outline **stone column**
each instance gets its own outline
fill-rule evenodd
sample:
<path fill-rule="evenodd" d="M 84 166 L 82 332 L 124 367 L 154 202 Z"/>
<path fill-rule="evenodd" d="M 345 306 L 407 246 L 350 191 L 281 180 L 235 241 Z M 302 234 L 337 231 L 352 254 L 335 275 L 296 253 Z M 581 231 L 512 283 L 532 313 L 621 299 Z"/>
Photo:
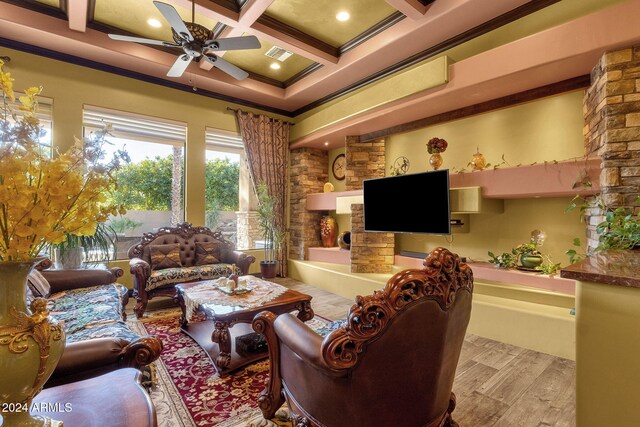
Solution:
<path fill-rule="evenodd" d="M 290 151 L 290 195 L 289 258 L 300 260 L 307 259 L 307 248 L 321 246 L 319 222 L 324 212 L 318 211 L 306 211 L 306 198 L 308 194 L 322 192 L 324 184 L 328 181 L 328 152 L 319 149 L 309 148 L 301 148 Z"/>
<path fill-rule="evenodd" d="M 237 243 L 236 245 L 238 249 L 251 249 L 256 248 L 256 241 L 263 239 L 259 225 L 258 213 L 255 211 L 236 211 L 237 221 Z"/>
<path fill-rule="evenodd" d="M 239 249 L 251 249 L 256 247 L 255 241 L 263 239 L 259 226 L 257 210 L 258 205 L 257 198 L 252 184 L 246 157 L 246 153 L 243 151 L 240 156 L 239 185 L 239 211 L 236 212 L 237 218 L 237 240 L 236 247 Z"/>
<path fill-rule="evenodd" d="M 362 189 L 362 181 L 366 179 L 384 177 L 385 175 L 385 140 L 383 139 L 367 142 L 360 142 L 359 136 L 346 136 L 346 162 L 347 166 L 346 175 L 346 191 Z"/>
<path fill-rule="evenodd" d="M 394 255 L 395 241 L 393 233 L 373 232 L 364 232 L 363 204 L 353 204 L 351 218 L 351 266 L 350 271 L 353 273 L 391 273 L 394 262 Z"/>
<path fill-rule="evenodd" d="M 596 154 L 602 157 L 602 170 L 600 178 L 601 196 L 603 203 L 609 208 L 625 206 L 638 209 L 637 197 L 640 192 L 640 46 L 605 53 L 591 73 L 591 87 L 587 90 L 584 98 L 585 138 L 586 154 Z M 603 220 L 602 212 L 592 208 L 587 214 L 587 228 L 588 246 L 591 251 L 598 243 L 598 237 L 595 229 L 597 224 Z"/>
<path fill-rule="evenodd" d="M 352 206 L 351 223 L 351 273 L 391 273 L 394 262 L 394 233 L 372 233 L 364 231 L 363 204 L 354 204 Z M 357 190 L 363 188 L 363 182 L 366 179 L 385 177 L 385 139 L 361 143 L 358 136 L 347 136 L 346 141 L 346 190 Z"/>

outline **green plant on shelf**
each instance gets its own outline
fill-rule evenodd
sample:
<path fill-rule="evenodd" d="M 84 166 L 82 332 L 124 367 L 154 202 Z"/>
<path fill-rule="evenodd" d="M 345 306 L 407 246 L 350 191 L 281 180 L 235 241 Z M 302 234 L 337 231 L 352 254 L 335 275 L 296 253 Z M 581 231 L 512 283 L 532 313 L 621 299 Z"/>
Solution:
<path fill-rule="evenodd" d="M 594 252 L 611 249 L 632 249 L 640 246 L 640 212 L 635 212 L 631 207 L 620 207 L 610 208 L 606 206 L 600 197 L 596 197 L 593 201 L 589 201 L 580 196 L 575 196 L 564 212 L 569 212 L 579 209 L 581 221 L 585 221 L 585 216 L 589 210 L 595 210 L 602 213 L 604 220 L 596 225 L 596 231 L 598 234 L 598 245 L 594 250 Z M 565 252 L 569 257 L 575 261 L 580 257 L 578 253 L 575 249 L 571 249 Z M 574 239 L 573 245 L 581 248 L 580 239 Z M 640 195 L 635 201 L 636 206 L 640 204 Z"/>
<path fill-rule="evenodd" d="M 574 249 L 570 249 L 565 252 L 565 254 L 569 256 L 569 262 L 572 264 L 578 262 L 582 260 L 589 255 L 586 255 L 588 254 L 582 252 L 578 252 L 578 250 Z M 580 239 L 578 238 L 574 238 L 572 245 L 578 248 L 582 248 L 582 244 Z"/>
<path fill-rule="evenodd" d="M 490 258 L 489 262 L 496 265 L 496 267 L 506 269 L 512 268 L 516 267 L 517 263 L 517 258 L 513 254 L 509 252 L 505 252 L 500 255 L 496 256 L 493 252 L 489 251 L 488 254 Z"/>
<path fill-rule="evenodd" d="M 554 263 L 549 255 L 544 255 L 545 261 L 539 266 L 534 268 L 539 271 L 543 274 L 546 274 L 552 276 L 556 274 L 561 268 L 561 263 Z"/>

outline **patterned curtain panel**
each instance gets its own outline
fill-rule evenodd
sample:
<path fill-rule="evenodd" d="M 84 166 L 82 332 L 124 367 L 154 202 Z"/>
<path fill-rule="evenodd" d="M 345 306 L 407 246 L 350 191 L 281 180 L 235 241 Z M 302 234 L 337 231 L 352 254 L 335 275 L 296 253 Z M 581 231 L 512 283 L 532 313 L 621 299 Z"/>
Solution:
<path fill-rule="evenodd" d="M 278 203 L 277 208 L 278 216 L 276 220 L 281 228 L 286 230 L 286 191 L 289 137 L 289 123 L 264 116 L 238 110 L 236 114 L 247 157 L 251 179 L 255 189 L 259 183 L 265 183 L 269 193 L 277 199 Z M 279 276 L 287 277 L 287 261 L 286 256 L 288 252 L 286 239 L 276 254 L 276 259 L 279 265 Z"/>

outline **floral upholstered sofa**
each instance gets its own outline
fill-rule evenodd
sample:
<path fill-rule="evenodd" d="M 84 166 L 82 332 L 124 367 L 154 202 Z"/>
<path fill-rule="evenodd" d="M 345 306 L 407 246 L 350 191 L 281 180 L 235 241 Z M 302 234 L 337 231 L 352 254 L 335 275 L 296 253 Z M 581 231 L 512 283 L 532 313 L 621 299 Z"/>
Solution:
<path fill-rule="evenodd" d="M 124 274 L 121 268 L 51 271 L 44 269 L 51 264 L 48 260 L 40 267 L 41 271 L 32 271 L 28 283 L 28 298 L 37 297 L 47 298 L 50 315 L 63 323 L 63 328 L 66 334 L 66 345 L 64 353 L 46 387 L 93 377 L 121 367 L 134 367 L 142 370 L 149 364 L 158 358 L 162 349 L 162 343 L 158 338 L 136 334 L 126 324 L 125 306 L 128 300 L 128 289 L 120 284 L 116 283 L 117 278 Z"/>
<path fill-rule="evenodd" d="M 194 227 L 190 223 L 184 222 L 174 227 L 164 227 L 153 233 L 144 233 L 140 242 L 129 249 L 130 267 L 134 280 L 134 295 L 136 299 L 135 313 L 138 318 L 142 317 L 146 309 L 148 300 L 156 296 L 166 296 L 175 298 L 175 284 L 226 277 L 233 273 L 245 275 L 256 257 L 235 250 L 233 243 L 225 240 L 219 231 L 213 231 L 206 227 Z"/>

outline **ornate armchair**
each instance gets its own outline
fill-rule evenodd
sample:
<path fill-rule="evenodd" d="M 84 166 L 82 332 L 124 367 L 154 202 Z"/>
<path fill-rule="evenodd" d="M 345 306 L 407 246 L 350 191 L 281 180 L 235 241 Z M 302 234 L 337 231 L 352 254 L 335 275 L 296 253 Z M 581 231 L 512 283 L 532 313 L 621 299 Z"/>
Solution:
<path fill-rule="evenodd" d="M 471 269 L 454 254 L 443 248 L 437 248 L 426 257 L 423 270 L 405 270 L 394 275 L 382 290 L 365 297 L 358 297 L 349 312 L 345 325 L 329 333 L 324 339 L 289 313 L 277 317 L 269 312 L 258 313 L 253 322 L 254 329 L 264 335 L 268 342 L 270 365 L 270 379 L 258 401 L 265 418 L 270 419 L 286 399 L 297 427 L 318 426 L 334 427 L 367 426 L 386 426 L 427 427 L 457 426 L 450 415 L 455 407 L 455 396 L 452 391 L 455 372 L 471 311 L 473 277 Z"/>
<path fill-rule="evenodd" d="M 255 257 L 236 250 L 231 242 L 225 240 L 220 232 L 211 230 L 206 227 L 195 227 L 185 222 L 173 227 L 164 227 L 153 233 L 144 233 L 140 242 L 129 249 L 130 270 L 134 278 L 134 295 L 136 299 L 135 313 L 138 318 L 143 316 L 149 299 L 159 295 L 175 297 L 175 284 L 212 279 L 231 275 L 234 263 L 240 274 L 246 275 L 251 264 L 255 261 Z"/>
<path fill-rule="evenodd" d="M 124 274 L 122 269 L 45 270 L 53 264 L 46 259 L 37 267 L 41 274 L 41 281 L 48 289 L 44 292 L 33 295 L 48 298 L 52 317 L 62 321 L 67 338 L 65 350 L 55 370 L 45 386 L 49 387 L 94 377 L 120 368 L 131 367 L 144 371 L 148 365 L 158 358 L 163 348 L 162 342 L 158 338 L 149 336 L 141 336 L 130 329 L 126 323 L 125 306 L 128 300 L 128 289 L 115 281 Z M 29 295 L 33 292 L 30 284 Z"/>

